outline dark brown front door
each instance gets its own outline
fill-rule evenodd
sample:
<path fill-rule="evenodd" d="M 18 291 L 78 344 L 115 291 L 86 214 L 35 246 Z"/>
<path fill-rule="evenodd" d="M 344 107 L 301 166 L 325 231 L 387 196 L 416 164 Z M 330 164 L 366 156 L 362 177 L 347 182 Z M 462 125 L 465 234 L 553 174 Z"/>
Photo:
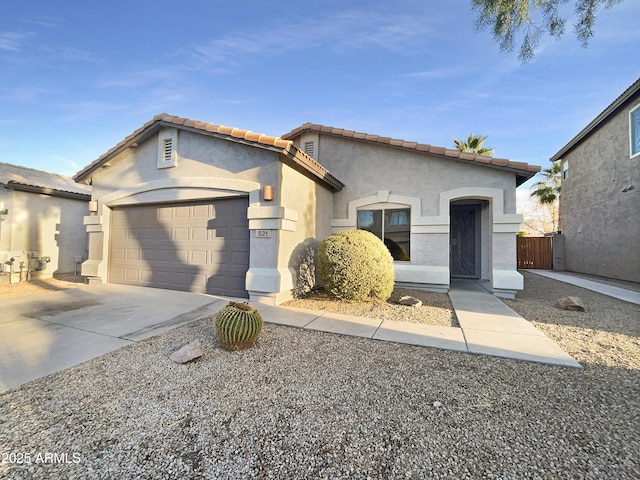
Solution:
<path fill-rule="evenodd" d="M 475 278 L 480 278 L 479 263 L 478 243 L 479 237 L 479 205 L 451 205 L 450 210 L 450 272 L 452 277 Z"/>

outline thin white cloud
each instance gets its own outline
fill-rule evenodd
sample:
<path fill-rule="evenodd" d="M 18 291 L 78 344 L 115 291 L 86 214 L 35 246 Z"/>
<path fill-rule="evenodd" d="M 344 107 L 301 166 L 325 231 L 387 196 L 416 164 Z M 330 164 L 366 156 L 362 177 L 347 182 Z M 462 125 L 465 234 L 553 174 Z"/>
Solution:
<path fill-rule="evenodd" d="M 56 18 L 44 16 L 38 16 L 36 17 L 20 19 L 21 22 L 51 28 L 56 28 L 60 20 Z"/>
<path fill-rule="evenodd" d="M 103 59 L 91 52 L 73 47 L 46 47 L 44 50 L 49 56 L 61 61 L 72 63 L 78 62 L 89 63 L 102 63 Z"/>
<path fill-rule="evenodd" d="M 44 94 L 50 93 L 51 90 L 44 88 L 25 86 L 18 86 L 20 87 L 11 88 L 3 91 L 0 98 L 14 102 L 32 102 L 38 97 Z"/>
<path fill-rule="evenodd" d="M 144 87 L 161 82 L 176 80 L 179 76 L 177 72 L 163 68 L 149 68 L 151 69 L 121 73 L 108 79 L 102 80 L 97 83 L 97 88 L 121 88 L 134 89 Z"/>
<path fill-rule="evenodd" d="M 22 50 L 23 45 L 27 38 L 31 37 L 33 35 L 30 33 L 2 32 L 4 33 L 0 33 L 0 50 L 10 51 L 17 52 Z"/>
<path fill-rule="evenodd" d="M 74 168 L 76 173 L 78 171 L 83 167 L 72 160 L 68 158 L 54 155 L 50 155 L 49 157 L 54 160 L 65 163 L 69 165 L 73 168 Z"/>
<path fill-rule="evenodd" d="M 401 53 L 414 53 L 407 50 L 407 45 L 412 45 L 414 49 L 434 34 L 419 15 L 391 14 L 352 10 L 323 18 L 317 17 L 307 19 L 291 18 L 282 20 L 276 25 L 268 25 L 259 31 L 241 32 L 213 40 L 205 44 L 182 49 L 178 52 L 190 60 L 192 68 L 200 68 L 224 65 L 235 65 L 235 59 L 241 56 L 255 56 L 264 55 L 273 56 L 304 49 L 323 48 L 338 52 L 347 50 L 376 47 Z"/>
<path fill-rule="evenodd" d="M 429 70 L 409 73 L 402 76 L 406 78 L 427 79 L 441 79 L 455 77 L 463 75 L 469 72 L 469 68 L 465 67 L 448 67 L 442 68 Z"/>
<path fill-rule="evenodd" d="M 68 103 L 62 103 L 55 105 L 63 111 L 60 118 L 66 121 L 73 121 L 84 120 L 90 118 L 102 117 L 111 113 L 124 111 L 128 109 L 129 105 L 113 103 L 114 102 L 72 102 Z"/>

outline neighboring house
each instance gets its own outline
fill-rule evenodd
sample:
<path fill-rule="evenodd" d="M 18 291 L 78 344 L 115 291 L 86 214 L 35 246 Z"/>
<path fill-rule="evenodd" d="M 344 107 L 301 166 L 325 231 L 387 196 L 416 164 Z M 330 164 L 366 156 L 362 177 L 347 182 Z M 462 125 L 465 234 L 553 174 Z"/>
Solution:
<path fill-rule="evenodd" d="M 281 138 L 162 114 L 155 117 L 76 175 L 76 181 L 93 185 L 93 200 L 98 202 L 98 212 L 85 218 L 89 235 L 89 258 L 81 270 L 91 281 L 144 285 L 249 298 L 274 305 L 291 297 L 299 261 L 312 246 L 336 230 L 361 228 L 368 229 L 384 240 L 395 258 L 396 283 L 447 292 L 452 276 L 488 279 L 497 295 L 512 296 L 523 287 L 523 279 L 516 269 L 516 234 L 523 217 L 515 212 L 515 188 L 540 170 L 526 164 L 306 123 Z"/>
<path fill-rule="evenodd" d="M 74 183 L 73 178 L 0 162 L 0 263 L 5 274 L 9 266 L 4 263 L 14 257 L 13 268 L 14 272 L 20 272 L 21 263 L 24 275 L 29 269 L 32 277 L 49 277 L 58 273 L 72 273 L 80 270 L 80 262 L 87 258 L 87 236 L 82 217 L 86 216 L 91 187 Z"/>
<path fill-rule="evenodd" d="M 636 282 L 640 281 L 640 79 L 638 79 L 554 156 L 551 161 L 561 160 L 563 167 L 562 194 L 560 198 L 561 230 L 564 241 L 564 270 Z"/>

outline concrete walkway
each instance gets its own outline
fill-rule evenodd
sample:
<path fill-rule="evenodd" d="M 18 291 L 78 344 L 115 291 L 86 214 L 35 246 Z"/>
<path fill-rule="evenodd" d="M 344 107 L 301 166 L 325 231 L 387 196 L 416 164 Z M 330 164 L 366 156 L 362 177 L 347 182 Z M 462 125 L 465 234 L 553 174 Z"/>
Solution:
<path fill-rule="evenodd" d="M 266 322 L 314 330 L 422 346 L 494 356 L 555 365 L 580 368 L 580 364 L 567 354 L 554 342 L 474 280 L 453 280 L 449 293 L 460 327 L 443 327 L 351 316 L 327 312 L 278 307 L 259 307 Z"/>
<path fill-rule="evenodd" d="M 106 284 L 49 293 L 38 296 L 3 300 L 0 309 L 0 392 L 80 363 L 106 353 L 156 335 L 194 320 L 214 314 L 228 302 L 228 298 L 159 289 Z M 350 316 L 326 312 L 257 305 L 266 322 L 320 331 L 393 342 L 573 367 L 581 367 L 551 340 L 474 281 L 457 281 L 452 284 L 450 295 L 461 328 L 434 326 Z"/>
<path fill-rule="evenodd" d="M 630 290 L 608 285 L 602 283 L 581 278 L 557 272 L 546 270 L 539 270 L 527 269 L 525 271 L 542 276 L 577 286 L 622 300 L 640 305 L 640 292 Z"/>

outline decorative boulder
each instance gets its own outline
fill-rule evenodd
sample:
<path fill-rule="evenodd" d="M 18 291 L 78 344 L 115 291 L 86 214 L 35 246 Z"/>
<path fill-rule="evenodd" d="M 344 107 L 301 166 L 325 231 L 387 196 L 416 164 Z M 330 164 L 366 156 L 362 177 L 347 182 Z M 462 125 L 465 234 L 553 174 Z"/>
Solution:
<path fill-rule="evenodd" d="M 191 342 L 172 354 L 168 357 L 173 361 L 177 363 L 184 364 L 194 360 L 202 356 L 203 352 L 202 351 L 201 345 L 199 340 L 194 340 L 196 341 Z"/>
<path fill-rule="evenodd" d="M 566 296 L 561 298 L 557 300 L 556 307 L 564 310 L 577 311 L 585 312 L 585 308 L 582 302 L 579 297 Z"/>
<path fill-rule="evenodd" d="M 221 347 L 226 350 L 232 351 L 245 349 L 253 346 L 263 327 L 263 319 L 257 309 L 247 303 L 234 302 L 232 301 L 215 315 L 215 330 Z"/>
<path fill-rule="evenodd" d="M 398 300 L 398 304 L 408 306 L 415 307 L 417 308 L 422 306 L 422 301 L 414 297 L 410 296 L 403 296 Z"/>

